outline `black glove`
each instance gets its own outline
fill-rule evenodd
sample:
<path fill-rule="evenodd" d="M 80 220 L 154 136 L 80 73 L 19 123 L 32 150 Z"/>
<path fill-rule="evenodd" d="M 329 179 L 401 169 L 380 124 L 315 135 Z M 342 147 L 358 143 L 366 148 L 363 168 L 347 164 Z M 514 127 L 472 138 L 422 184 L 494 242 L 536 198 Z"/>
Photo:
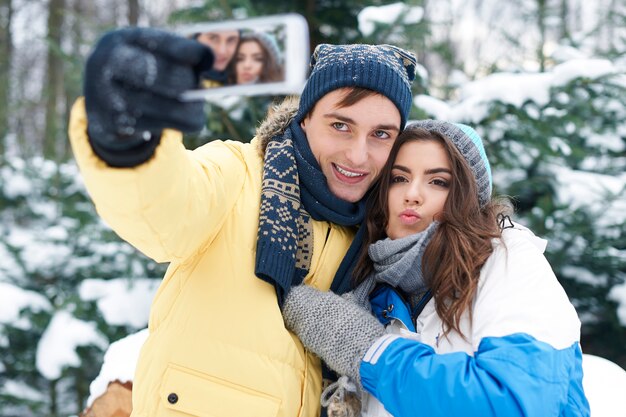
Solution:
<path fill-rule="evenodd" d="M 282 312 L 286 327 L 297 335 L 305 347 L 316 354 L 327 363 L 330 368 L 342 375 L 346 375 L 354 379 L 360 389 L 360 376 L 359 371 L 361 360 L 371 345 L 385 333 L 384 326 L 369 312 L 355 303 L 350 296 L 341 297 L 331 292 L 322 292 L 305 284 L 292 287 L 285 300 Z"/>
<path fill-rule="evenodd" d="M 203 101 L 184 102 L 179 100 L 181 93 L 190 89 L 198 88 L 199 73 L 212 67 L 214 55 L 210 49 L 198 42 L 163 31 L 149 28 L 127 28 L 110 32 L 101 38 L 86 63 L 84 78 L 84 92 L 88 123 L 88 136 L 95 153 L 110 165 L 126 167 L 141 164 L 151 157 L 160 140 L 161 132 L 164 128 L 171 128 L 187 132 L 198 131 L 203 127 L 205 119 Z"/>

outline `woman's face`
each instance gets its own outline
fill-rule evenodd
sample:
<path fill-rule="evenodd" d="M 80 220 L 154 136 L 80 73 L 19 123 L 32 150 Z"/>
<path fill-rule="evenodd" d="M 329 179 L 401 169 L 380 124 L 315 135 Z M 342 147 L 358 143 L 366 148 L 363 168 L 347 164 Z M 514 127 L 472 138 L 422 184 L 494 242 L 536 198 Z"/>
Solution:
<path fill-rule="evenodd" d="M 235 57 L 236 61 L 235 67 L 237 84 L 245 84 L 254 83 L 258 81 L 262 73 L 264 61 L 264 52 L 260 45 L 255 41 L 245 41 L 239 45 L 239 48 Z"/>
<path fill-rule="evenodd" d="M 392 167 L 387 203 L 389 215 L 386 233 L 389 238 L 396 239 L 408 236 L 425 230 L 442 212 L 448 195 L 452 177 L 451 165 L 447 154 L 442 144 L 433 140 L 413 141 L 405 143 L 400 149 Z"/>

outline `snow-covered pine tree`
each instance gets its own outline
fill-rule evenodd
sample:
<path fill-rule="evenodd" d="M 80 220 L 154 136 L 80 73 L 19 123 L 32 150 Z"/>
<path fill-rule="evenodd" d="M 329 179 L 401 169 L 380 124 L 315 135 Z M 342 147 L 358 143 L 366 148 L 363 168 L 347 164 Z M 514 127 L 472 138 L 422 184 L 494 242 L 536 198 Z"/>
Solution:
<path fill-rule="evenodd" d="M 475 126 L 484 139 L 493 170 L 496 194 L 511 196 L 519 219 L 537 234 L 549 240 L 546 255 L 582 319 L 582 345 L 585 352 L 605 357 L 626 367 L 626 318 L 619 319 L 618 310 L 626 301 L 616 296 L 616 290 L 622 288 L 626 280 L 626 112 L 626 78 L 623 68 L 605 59 L 573 59 L 562 63 L 543 73 L 497 73 L 459 87 L 459 100 L 453 103 L 445 103 L 426 96 L 416 97 L 416 105 L 431 116 L 470 124 Z M 532 299 L 527 303 L 532 309 Z"/>
<path fill-rule="evenodd" d="M 89 393 L 89 383 L 98 375 L 103 353 L 109 343 L 146 326 L 147 317 L 140 317 L 138 323 L 128 320 L 111 320 L 98 304 L 106 292 L 102 287 L 108 282 L 120 287 L 120 277 L 125 280 L 128 293 L 137 284 L 149 295 L 154 293 L 158 280 L 147 291 L 144 279 L 150 277 L 161 278 L 165 268 L 149 260 L 119 238 L 100 220 L 86 194 L 74 163 L 58 164 L 38 158 L 27 160 L 13 158 L 0 168 L 0 300 L 0 414 L 26 416 L 79 414 Z"/>

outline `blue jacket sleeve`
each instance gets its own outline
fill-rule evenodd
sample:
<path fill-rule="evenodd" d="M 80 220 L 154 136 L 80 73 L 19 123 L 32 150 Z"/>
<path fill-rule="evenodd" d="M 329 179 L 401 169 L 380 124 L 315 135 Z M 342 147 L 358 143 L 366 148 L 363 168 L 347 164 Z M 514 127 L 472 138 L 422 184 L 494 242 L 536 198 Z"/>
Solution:
<path fill-rule="evenodd" d="M 565 349 L 558 350 L 523 333 L 501 337 L 489 337 L 482 340 L 474 357 L 462 352 L 436 354 L 432 347 L 417 341 L 393 335 L 382 336 L 367 352 L 360 366 L 360 373 L 363 387 L 378 399 L 394 417 L 425 416 L 433 417 L 466 416 L 488 417 L 493 416 L 589 416 L 589 409 L 582 390 L 582 355 L 578 342 Z M 570 411 L 563 413 L 564 408 Z"/>

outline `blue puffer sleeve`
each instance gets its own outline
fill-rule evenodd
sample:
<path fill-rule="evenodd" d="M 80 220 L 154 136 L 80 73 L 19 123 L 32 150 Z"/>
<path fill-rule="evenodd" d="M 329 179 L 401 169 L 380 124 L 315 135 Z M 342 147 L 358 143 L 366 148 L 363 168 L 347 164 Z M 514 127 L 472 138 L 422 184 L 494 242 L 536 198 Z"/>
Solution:
<path fill-rule="evenodd" d="M 421 416 L 435 417 L 468 416 L 484 417 L 497 416 L 515 417 L 578 416 L 589 416 L 589 407 L 582 390 L 582 354 L 578 342 L 564 349 L 557 349 L 524 333 L 519 333 L 501 337 L 487 337 L 482 340 L 474 356 L 461 352 L 438 354 L 430 346 L 415 340 L 402 338 L 396 335 L 384 335 L 368 350 L 360 366 L 361 379 L 364 388 L 378 399 L 394 417 Z"/>

